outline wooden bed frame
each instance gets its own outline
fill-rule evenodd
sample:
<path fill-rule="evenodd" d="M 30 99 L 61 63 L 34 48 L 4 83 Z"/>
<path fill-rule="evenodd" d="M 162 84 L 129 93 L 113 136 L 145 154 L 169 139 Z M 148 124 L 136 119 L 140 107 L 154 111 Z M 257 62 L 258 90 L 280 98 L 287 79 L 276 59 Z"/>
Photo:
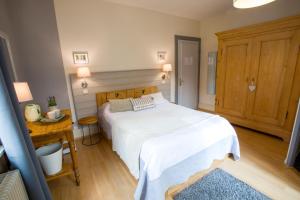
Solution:
<path fill-rule="evenodd" d="M 148 86 L 150 87 L 145 87 L 128 89 L 112 91 L 96 93 L 96 99 L 97 105 L 98 107 L 112 99 L 137 98 L 143 95 L 154 93 L 159 91 L 157 87 L 158 86 Z M 173 200 L 174 196 L 183 190 L 190 185 L 196 182 L 210 171 L 216 168 L 226 159 L 232 157 L 230 153 L 222 160 L 215 160 L 209 169 L 203 170 L 189 177 L 188 180 L 184 181 L 183 183 L 172 186 L 166 191 L 165 195 L 165 199 L 168 200 Z M 127 170 L 130 176 L 132 181 L 136 184 L 137 184 L 137 182 L 135 178 L 129 172 L 129 170 L 126 164 L 120 159 L 121 163 Z M 112 145 L 111 141 L 108 141 L 110 145 Z"/>
<path fill-rule="evenodd" d="M 149 87 L 144 87 L 128 89 L 113 91 L 104 92 L 96 93 L 96 97 L 97 107 L 98 107 L 105 103 L 109 101 L 109 99 L 115 99 L 134 98 L 138 98 L 142 96 L 143 95 L 145 95 L 157 92 L 159 91 L 157 87 L 155 86 L 147 86 Z"/>

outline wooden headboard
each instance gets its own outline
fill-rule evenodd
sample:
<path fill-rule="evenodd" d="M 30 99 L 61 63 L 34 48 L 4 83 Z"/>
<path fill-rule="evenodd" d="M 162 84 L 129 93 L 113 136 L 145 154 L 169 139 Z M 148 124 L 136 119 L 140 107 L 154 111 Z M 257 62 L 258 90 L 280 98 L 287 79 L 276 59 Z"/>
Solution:
<path fill-rule="evenodd" d="M 116 99 L 133 98 L 137 98 L 142 96 L 143 95 L 149 94 L 153 93 L 158 92 L 158 88 L 155 86 L 151 86 L 147 87 L 136 88 L 121 90 L 105 92 L 96 93 L 96 99 L 97 105 L 98 107 L 107 102 L 108 102 L 109 99 Z"/>

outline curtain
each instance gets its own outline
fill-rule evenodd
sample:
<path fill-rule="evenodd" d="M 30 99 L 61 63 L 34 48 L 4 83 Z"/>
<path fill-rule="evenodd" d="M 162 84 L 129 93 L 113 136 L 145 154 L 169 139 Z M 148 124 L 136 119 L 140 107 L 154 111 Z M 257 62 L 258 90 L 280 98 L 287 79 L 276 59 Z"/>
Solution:
<path fill-rule="evenodd" d="M 52 199 L 48 186 L 46 182 L 40 165 L 35 153 L 35 151 L 22 114 L 20 109 L 14 89 L 11 74 L 10 60 L 7 53 L 7 48 L 4 40 L 0 38 L 0 137 L 11 165 L 13 169 L 19 169 L 21 173 L 29 198 L 33 200 L 48 200 Z"/>
<path fill-rule="evenodd" d="M 300 169 L 300 99 L 299 97 L 298 106 L 293 129 L 289 146 L 287 157 L 285 161 L 287 165 L 288 166 L 290 167 L 295 166 L 299 171 Z"/>

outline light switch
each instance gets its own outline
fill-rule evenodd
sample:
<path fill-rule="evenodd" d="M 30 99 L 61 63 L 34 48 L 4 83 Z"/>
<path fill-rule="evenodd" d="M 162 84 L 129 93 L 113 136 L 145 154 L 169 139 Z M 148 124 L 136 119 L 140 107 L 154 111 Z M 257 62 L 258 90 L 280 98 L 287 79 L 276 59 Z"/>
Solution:
<path fill-rule="evenodd" d="M 88 94 L 88 89 L 86 88 L 84 89 L 83 90 L 83 94 Z"/>

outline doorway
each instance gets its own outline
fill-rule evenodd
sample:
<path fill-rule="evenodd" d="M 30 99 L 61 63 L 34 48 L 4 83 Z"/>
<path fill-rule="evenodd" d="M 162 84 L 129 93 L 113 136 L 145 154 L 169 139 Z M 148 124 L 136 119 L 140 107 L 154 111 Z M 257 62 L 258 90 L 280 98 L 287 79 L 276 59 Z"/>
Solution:
<path fill-rule="evenodd" d="M 176 35 L 175 38 L 175 100 L 177 104 L 190 108 L 194 109 L 198 109 L 199 95 L 199 89 L 200 57 L 201 39 L 193 37 L 181 36 Z"/>

